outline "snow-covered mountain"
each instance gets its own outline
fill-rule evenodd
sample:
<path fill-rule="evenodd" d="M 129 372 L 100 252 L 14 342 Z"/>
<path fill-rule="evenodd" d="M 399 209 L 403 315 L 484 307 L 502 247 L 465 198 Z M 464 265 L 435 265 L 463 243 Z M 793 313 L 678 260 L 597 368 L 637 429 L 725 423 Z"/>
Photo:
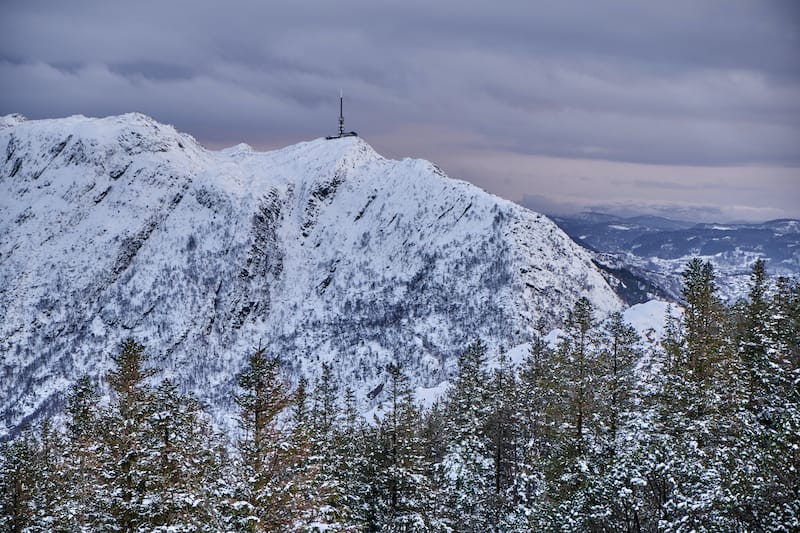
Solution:
<path fill-rule="evenodd" d="M 654 295 L 678 298 L 682 283 L 680 274 L 689 260 L 695 257 L 710 261 L 715 265 L 722 295 L 731 301 L 743 296 L 747 291 L 752 264 L 759 258 L 765 260 L 769 273 L 776 276 L 792 276 L 800 274 L 800 219 L 781 219 L 758 223 L 720 224 L 698 224 L 649 216 L 623 217 L 597 213 L 583 213 L 572 217 L 553 217 L 554 221 L 578 243 L 597 253 L 596 260 L 604 269 L 614 272 L 616 277 L 622 278 L 625 271 L 649 290 L 641 292 L 643 298 Z"/>
<path fill-rule="evenodd" d="M 457 353 L 478 335 L 491 345 L 524 343 L 539 317 L 553 327 L 579 296 L 588 296 L 603 313 L 623 305 L 584 251 L 547 218 L 444 175 L 436 166 L 424 160 L 382 158 L 362 138 L 320 139 L 261 154 L 242 144 L 223 151 L 207 151 L 189 136 L 137 113 L 114 117 L 26 121 L 20 116 L 3 117 L 0 127 L 0 435 L 28 419 L 53 409 L 73 380 L 81 374 L 103 375 L 121 339 L 132 335 L 148 347 L 164 371 L 222 413 L 230 407 L 235 373 L 258 344 L 279 355 L 290 374 L 316 376 L 322 361 L 332 361 L 340 381 L 353 387 L 365 403 L 366 393 L 382 383 L 387 361 L 402 360 L 418 386 L 434 386 L 444 380 Z"/>

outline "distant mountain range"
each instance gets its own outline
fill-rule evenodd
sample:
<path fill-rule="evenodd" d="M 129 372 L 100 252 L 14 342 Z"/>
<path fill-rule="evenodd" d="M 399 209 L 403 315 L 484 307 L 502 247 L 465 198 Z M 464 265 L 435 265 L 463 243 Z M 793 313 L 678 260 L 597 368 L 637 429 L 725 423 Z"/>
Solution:
<path fill-rule="evenodd" d="M 769 273 L 776 276 L 793 276 L 800 273 L 800 220 L 792 219 L 773 220 L 761 223 L 737 223 L 731 224 L 695 223 L 652 216 L 622 217 L 600 213 L 589 212 L 570 217 L 556 216 L 551 217 L 573 240 L 595 253 L 595 260 L 601 268 L 615 272 L 618 278 L 627 276 L 648 287 L 643 291 L 679 299 L 680 273 L 691 258 L 696 257 L 711 261 L 715 265 L 722 294 L 730 300 L 744 295 L 751 266 L 758 258 L 765 259 Z M 629 299 L 638 300 L 635 295 Z"/>

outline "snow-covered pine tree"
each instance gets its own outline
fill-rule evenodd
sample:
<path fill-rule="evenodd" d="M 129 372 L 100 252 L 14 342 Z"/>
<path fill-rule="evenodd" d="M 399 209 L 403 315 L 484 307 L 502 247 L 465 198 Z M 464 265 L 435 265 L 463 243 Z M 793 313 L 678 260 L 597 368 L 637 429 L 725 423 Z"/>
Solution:
<path fill-rule="evenodd" d="M 341 430 L 341 409 L 339 403 L 340 390 L 334 377 L 332 363 L 323 362 L 320 377 L 314 386 L 312 406 L 308 414 L 307 424 L 296 426 L 295 432 L 307 434 L 309 449 L 308 465 L 314 472 L 312 489 L 319 497 L 320 504 L 317 509 L 316 522 L 325 526 L 325 531 L 343 531 L 349 519 L 349 512 L 346 502 L 346 495 L 342 487 L 342 479 L 345 474 L 339 469 L 343 466 L 339 460 L 340 452 L 338 437 Z"/>
<path fill-rule="evenodd" d="M 675 313 L 675 310 L 672 304 L 668 304 L 664 316 L 664 328 L 660 342 L 660 346 L 663 351 L 663 357 L 656 357 L 655 360 L 660 360 L 661 374 L 673 370 L 683 364 L 683 349 L 685 341 L 682 329 L 682 322 L 679 314 Z"/>
<path fill-rule="evenodd" d="M 766 384 L 764 383 L 770 339 L 772 320 L 768 296 L 769 286 L 765 262 L 760 258 L 753 266 L 750 278 L 751 285 L 744 311 L 744 318 L 741 336 L 738 340 L 740 354 L 744 360 L 749 377 L 748 384 L 748 404 L 750 408 L 754 408 L 757 397 Z"/>
<path fill-rule="evenodd" d="M 298 380 L 294 393 L 294 399 L 292 403 L 292 423 L 296 426 L 302 428 L 311 428 L 311 414 L 309 410 L 308 385 L 307 379 L 302 375 Z"/>
<path fill-rule="evenodd" d="M 75 382 L 67 398 L 66 409 L 66 434 L 64 452 L 64 470 L 65 482 L 69 488 L 70 508 L 66 510 L 67 519 L 63 521 L 71 525 L 67 529 L 81 530 L 90 526 L 94 521 L 98 504 L 99 459 L 98 454 L 100 446 L 99 395 L 89 376 L 84 375 Z M 102 428 L 110 431 L 114 428 Z"/>
<path fill-rule="evenodd" d="M 36 460 L 40 447 L 32 431 L 28 427 L 11 442 L 0 443 L 0 530 L 19 533 L 34 525 L 37 513 L 35 491 L 41 484 L 40 480 L 42 472 L 38 465 Z"/>
<path fill-rule="evenodd" d="M 64 475 L 64 440 L 62 435 L 54 429 L 50 419 L 46 418 L 42 421 L 38 431 L 38 438 L 37 453 L 33 463 L 38 471 L 37 482 L 33 492 L 33 505 L 35 512 L 32 525 L 25 530 L 29 533 L 44 533 L 70 527 L 70 522 L 67 510 L 70 504 L 72 487 L 66 484 L 66 479 Z"/>
<path fill-rule="evenodd" d="M 164 380 L 154 389 L 152 397 L 153 408 L 148 421 L 147 449 L 143 451 L 143 463 L 154 473 L 147 489 L 150 502 L 150 525 L 160 527 L 181 531 L 197 531 L 221 528 L 221 500 L 225 452 L 219 444 L 197 400 L 179 393 L 176 386 L 170 380 Z"/>
<path fill-rule="evenodd" d="M 597 358 L 598 387 L 596 389 L 598 396 L 598 420 L 600 427 L 599 437 L 603 453 L 613 460 L 614 453 L 620 446 L 618 439 L 621 430 L 626 423 L 632 407 L 631 402 L 634 385 L 633 366 L 641 355 L 637 346 L 640 340 L 639 336 L 635 329 L 624 321 L 621 313 L 615 312 L 604 322 L 601 337 L 601 344 Z"/>
<path fill-rule="evenodd" d="M 479 339 L 468 346 L 458 359 L 457 375 L 445 401 L 447 432 L 450 437 L 445 456 L 438 468 L 438 483 L 444 498 L 442 514 L 454 531 L 476 533 L 490 530 L 493 487 L 492 478 L 494 470 L 493 458 L 488 446 L 486 433 L 489 414 L 489 381 L 486 368 L 486 345 Z"/>
<path fill-rule="evenodd" d="M 583 296 L 574 304 L 573 309 L 568 312 L 565 322 L 565 332 L 560 338 L 556 356 L 560 363 L 555 377 L 563 391 L 566 402 L 564 409 L 566 414 L 565 425 L 572 427 L 573 437 L 564 442 L 568 448 L 573 448 L 571 453 L 580 454 L 585 449 L 587 433 L 590 429 L 594 412 L 596 408 L 594 394 L 595 374 L 592 347 L 596 342 L 594 329 L 595 325 L 593 304 Z"/>
<path fill-rule="evenodd" d="M 33 454 L 28 467 L 36 472 L 30 491 L 30 522 L 25 531 L 199 531 L 224 529 L 219 515 L 218 494 L 224 475 L 221 460 L 224 450 L 201 413 L 200 405 L 190 398 L 180 395 L 174 385 L 166 381 L 153 390 L 145 381 L 155 371 L 144 367 L 147 358 L 142 345 L 128 338 L 114 357 L 115 366 L 108 376 L 112 394 L 110 405 L 104 409 L 98 407 L 98 394 L 88 378 L 78 379 L 67 399 L 65 413 L 65 432 L 59 434 L 45 422 L 30 439 L 21 440 Z"/>
<path fill-rule="evenodd" d="M 597 383 L 596 358 L 597 333 L 593 306 L 587 298 L 583 297 L 577 300 L 565 318 L 564 329 L 552 358 L 552 380 L 557 389 L 553 395 L 556 405 L 553 410 L 556 430 L 553 436 L 553 451 L 549 456 L 545 471 L 549 508 L 547 512 L 548 527 L 560 527 L 566 531 L 586 530 L 585 490 L 591 477 L 597 474 L 592 458 L 598 426 L 596 416 L 598 407 L 595 387 Z"/>
<path fill-rule="evenodd" d="M 520 497 L 516 490 L 520 468 L 522 444 L 520 440 L 520 404 L 523 400 L 519 395 L 516 371 L 502 346 L 497 365 L 492 372 L 489 387 L 490 410 L 487 421 L 488 450 L 493 458 L 493 468 L 492 479 L 493 491 L 490 512 L 490 521 L 494 530 L 508 531 L 512 525 L 519 522 L 518 516 Z"/>
<path fill-rule="evenodd" d="M 746 411 L 747 372 L 732 341 L 734 321 L 717 296 L 712 264 L 695 259 L 689 262 L 683 274 L 684 282 L 682 293 L 686 301 L 683 323 L 685 342 L 679 349 L 677 360 L 665 374 L 664 386 L 658 394 L 654 425 L 646 439 L 650 446 L 646 450 L 646 457 L 654 458 L 643 470 L 649 486 L 661 488 L 657 500 L 660 527 L 666 528 L 740 530 L 744 528 L 736 510 L 742 501 L 736 494 L 734 472 L 750 459 L 737 448 L 745 443 L 748 423 Z"/>
<path fill-rule="evenodd" d="M 426 460 L 423 441 L 419 435 L 422 423 L 420 411 L 415 404 L 414 396 L 407 377 L 398 364 L 389 364 L 386 371 L 389 377 L 386 403 L 387 408 L 380 421 L 377 434 L 379 454 L 375 458 L 383 458 L 377 479 L 385 502 L 380 507 L 383 512 L 381 519 L 382 531 L 401 533 L 434 531 L 433 517 L 431 513 L 432 503 L 432 487 L 429 476 L 430 470 Z"/>
<path fill-rule="evenodd" d="M 772 302 L 768 296 L 770 284 L 763 261 L 756 261 L 751 274 L 751 285 L 747 301 L 740 309 L 739 364 L 740 382 L 744 384 L 738 407 L 731 409 L 726 424 L 735 429 L 729 443 L 719 451 L 726 471 L 722 485 L 724 496 L 723 503 L 731 521 L 743 529 L 754 530 L 779 531 L 791 524 L 800 527 L 800 500 L 797 496 L 800 483 L 800 397 L 790 366 L 785 363 L 791 359 L 789 345 L 776 341 L 776 331 L 787 324 L 787 315 L 775 307 L 775 300 L 786 297 L 775 294 Z"/>
<path fill-rule="evenodd" d="M 339 487 L 339 496 L 337 507 L 340 519 L 339 531 L 364 531 L 371 519 L 369 500 L 371 480 L 368 475 L 368 455 L 372 442 L 367 440 L 366 436 L 371 434 L 363 418 L 358 411 L 354 392 L 349 387 L 344 390 L 344 408 L 340 424 L 335 433 L 335 452 L 331 455 Z"/>
<path fill-rule="evenodd" d="M 339 390 L 333 375 L 333 368 L 330 362 L 323 362 L 320 378 L 314 387 L 313 398 L 313 407 L 311 412 L 315 437 L 323 448 L 327 448 L 332 443 L 334 430 L 341 412 L 338 404 Z"/>
<path fill-rule="evenodd" d="M 441 401 L 435 401 L 431 406 L 422 411 L 422 426 L 420 430 L 421 437 L 425 443 L 425 450 L 427 461 L 430 465 L 440 464 L 447 451 L 448 440 L 446 415 Z"/>
<path fill-rule="evenodd" d="M 638 473 L 634 451 L 636 433 L 641 427 L 641 413 L 636 413 L 633 398 L 635 392 L 634 365 L 641 355 L 638 347 L 639 337 L 635 329 L 624 321 L 621 313 L 613 313 L 602 323 L 597 350 L 592 370 L 595 374 L 594 394 L 596 403 L 594 442 L 586 454 L 586 462 L 592 474 L 580 492 L 578 499 L 584 503 L 582 512 L 586 520 L 586 527 L 594 531 L 638 531 L 642 526 L 640 511 L 644 482 Z"/>
<path fill-rule="evenodd" d="M 727 334 L 724 328 L 723 306 L 717 295 L 713 265 L 696 258 L 690 261 L 682 273 L 683 285 L 681 293 L 685 303 L 685 308 L 683 324 L 685 333 L 687 363 L 692 379 L 698 382 L 706 380 L 714 371 L 726 348 Z"/>
<path fill-rule="evenodd" d="M 154 480 L 155 474 L 144 461 L 148 448 L 148 417 L 153 413 L 152 390 L 147 381 L 156 371 L 145 366 L 148 358 L 143 346 L 130 337 L 123 341 L 119 353 L 113 356 L 114 367 L 108 374 L 106 378 L 111 390 L 111 404 L 99 422 L 106 430 L 100 433 L 101 440 L 98 451 L 98 510 L 94 525 L 99 529 L 112 529 L 132 532 L 149 525 L 151 517 L 151 500 L 146 498 L 147 488 Z"/>
<path fill-rule="evenodd" d="M 237 444 L 240 461 L 238 466 L 236 496 L 233 505 L 235 528 L 253 532 L 291 531 L 304 529 L 309 517 L 309 511 L 317 507 L 319 495 L 310 490 L 313 472 L 307 468 L 308 446 L 287 422 L 292 396 L 281 375 L 277 358 L 267 356 L 264 349 L 258 349 L 250 357 L 247 365 L 237 378 L 241 392 L 235 397 L 239 410 L 239 422 L 242 434 Z"/>
<path fill-rule="evenodd" d="M 538 514 L 535 510 L 543 503 L 545 487 L 544 468 L 553 450 L 556 431 L 556 422 L 560 417 L 560 410 L 556 407 L 559 393 L 557 384 L 553 378 L 553 353 L 543 336 L 545 324 L 540 324 L 532 337 L 529 353 L 521 366 L 519 380 L 519 397 L 518 414 L 520 426 L 519 430 L 521 443 L 516 492 L 520 514 L 535 518 Z M 536 522 L 527 524 L 530 529 L 538 529 Z"/>
<path fill-rule="evenodd" d="M 790 374 L 795 390 L 800 389 L 800 279 L 794 278 L 779 277 L 776 281 L 776 286 L 771 303 L 772 322 L 771 333 L 772 344 L 776 354 L 780 354 L 779 364 Z"/>

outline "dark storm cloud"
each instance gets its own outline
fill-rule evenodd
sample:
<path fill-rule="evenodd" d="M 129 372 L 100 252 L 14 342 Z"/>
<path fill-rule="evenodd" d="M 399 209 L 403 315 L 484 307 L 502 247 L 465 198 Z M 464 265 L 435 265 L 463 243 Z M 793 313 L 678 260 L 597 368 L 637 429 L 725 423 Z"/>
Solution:
<path fill-rule="evenodd" d="M 5 1 L 0 26 L 0 113 L 20 112 L 36 119 L 70 114 L 105 115 L 137 110 L 189 132 L 212 148 L 244 141 L 259 147 L 275 147 L 329 133 L 335 126 L 337 90 L 345 89 L 347 122 L 387 156 L 422 156 L 441 163 L 451 173 L 518 201 L 526 194 L 589 205 L 579 190 L 563 191 L 539 169 L 525 170 L 540 157 L 549 158 L 545 167 L 556 174 L 576 159 L 677 166 L 761 166 L 767 174 L 765 183 L 785 183 L 785 168 L 800 166 L 800 4 L 795 2 L 713 1 L 472 2 L 358 1 L 273 3 L 253 0 L 220 3 L 188 1 L 118 3 L 105 1 L 45 2 Z M 655 187 L 648 176 L 631 176 L 625 191 L 647 203 Z M 681 189 L 683 177 L 659 175 L 658 179 Z M 791 189 L 774 193 L 800 200 L 798 181 Z M 716 173 L 707 178 L 723 188 L 725 179 Z"/>

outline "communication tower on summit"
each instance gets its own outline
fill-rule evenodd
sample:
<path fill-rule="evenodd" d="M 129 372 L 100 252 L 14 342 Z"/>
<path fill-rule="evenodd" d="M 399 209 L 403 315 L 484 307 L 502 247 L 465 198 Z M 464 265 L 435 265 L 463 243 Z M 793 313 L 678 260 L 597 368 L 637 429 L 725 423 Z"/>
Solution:
<path fill-rule="evenodd" d="M 338 135 L 332 136 L 327 136 L 326 139 L 329 140 L 341 138 L 346 137 L 351 137 L 358 136 L 355 131 L 345 132 L 344 128 L 343 105 L 343 93 L 340 88 L 340 111 L 338 121 Z"/>

